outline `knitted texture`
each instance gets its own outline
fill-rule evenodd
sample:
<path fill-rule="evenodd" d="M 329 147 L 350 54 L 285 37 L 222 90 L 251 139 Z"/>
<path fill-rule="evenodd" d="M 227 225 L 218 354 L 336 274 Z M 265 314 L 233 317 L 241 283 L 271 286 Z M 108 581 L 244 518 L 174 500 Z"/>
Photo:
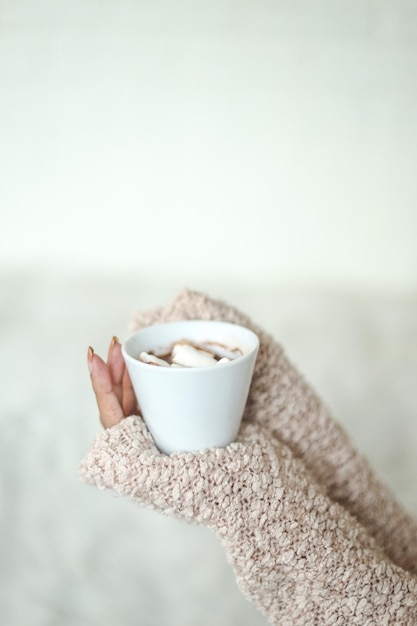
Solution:
<path fill-rule="evenodd" d="M 206 450 L 196 453 L 176 453 L 169 456 L 160 454 L 140 417 L 130 416 L 98 436 L 94 445 L 81 464 L 80 471 L 83 480 L 100 488 L 110 488 L 136 502 L 184 519 L 206 525 L 218 534 L 244 594 L 277 626 L 313 625 L 390 625 L 415 626 L 417 622 L 417 581 L 410 571 L 416 566 L 416 525 L 378 481 L 317 397 L 287 360 L 280 346 L 235 309 L 192 292 L 183 292 L 169 306 L 136 318 L 134 327 L 176 319 L 218 319 L 240 323 L 253 329 L 259 336 L 261 345 L 245 416 L 237 441 L 224 448 Z"/>
<path fill-rule="evenodd" d="M 255 424 L 243 424 L 238 441 L 225 448 L 206 450 L 199 453 L 177 453 L 167 456 L 159 452 L 140 417 L 130 416 L 98 437 L 93 448 L 81 464 L 82 479 L 101 488 L 111 488 L 123 496 L 168 514 L 206 525 L 220 536 L 242 592 L 277 626 L 334 625 L 386 626 L 394 624 L 411 626 L 417 624 L 417 581 L 409 574 L 389 561 L 377 544 L 344 508 L 330 500 L 312 478 L 300 460 L 296 459 L 289 448 Z"/>
<path fill-rule="evenodd" d="M 131 331 L 153 324 L 182 319 L 216 319 L 243 325 L 253 330 L 260 338 L 260 348 L 244 419 L 261 424 L 290 447 L 296 456 L 301 458 L 317 480 L 325 489 L 330 498 L 340 503 L 365 526 L 383 548 L 386 554 L 398 565 L 417 574 L 417 522 L 399 504 L 387 488 L 378 479 L 365 459 L 359 454 L 342 428 L 331 416 L 329 410 L 288 359 L 281 345 L 255 324 L 243 313 L 221 301 L 212 299 L 201 293 L 183 290 L 166 307 L 143 313 L 139 312 L 131 322 Z"/>

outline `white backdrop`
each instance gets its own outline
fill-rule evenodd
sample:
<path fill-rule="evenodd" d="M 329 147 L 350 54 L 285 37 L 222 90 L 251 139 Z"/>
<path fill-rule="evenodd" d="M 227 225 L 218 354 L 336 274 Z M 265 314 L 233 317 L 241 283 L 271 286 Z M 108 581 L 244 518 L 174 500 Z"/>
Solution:
<path fill-rule="evenodd" d="M 231 279 L 249 284 L 272 281 L 407 290 L 417 285 L 417 187 L 415 171 L 417 160 L 417 3 L 413 0 L 271 1 L 111 0 L 1 0 L 0 7 L 0 205 L 2 240 L 0 262 L 4 268 L 52 266 L 59 271 L 145 271 L 150 276 L 172 276 L 184 282 L 205 277 Z"/>

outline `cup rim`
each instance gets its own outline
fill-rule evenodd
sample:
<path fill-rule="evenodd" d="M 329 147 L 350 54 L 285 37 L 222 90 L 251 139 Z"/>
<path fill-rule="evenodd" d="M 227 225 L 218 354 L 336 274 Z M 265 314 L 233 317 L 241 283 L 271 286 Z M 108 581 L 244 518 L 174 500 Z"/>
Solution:
<path fill-rule="evenodd" d="M 237 329 L 247 337 L 251 344 L 247 352 L 241 356 L 228 362 L 220 364 L 219 367 L 226 368 L 233 367 L 251 357 L 255 351 L 259 350 L 260 341 L 256 333 L 247 327 L 239 324 L 218 320 L 192 319 L 193 320 L 183 319 L 155 324 L 146 326 L 130 334 L 122 343 L 121 349 L 124 360 L 137 367 L 144 368 L 149 371 L 149 364 L 142 362 L 138 358 L 131 355 L 128 350 L 128 344 L 133 342 L 134 338 L 145 332 L 150 332 L 150 329 L 158 331 L 158 329 L 183 325 L 197 326 L 202 324 L 207 325 L 219 325 L 232 331 Z M 211 365 L 199 367 L 153 367 L 154 372 L 158 371 L 158 375 L 194 375 L 203 370 L 218 370 L 218 367 L 214 368 Z"/>

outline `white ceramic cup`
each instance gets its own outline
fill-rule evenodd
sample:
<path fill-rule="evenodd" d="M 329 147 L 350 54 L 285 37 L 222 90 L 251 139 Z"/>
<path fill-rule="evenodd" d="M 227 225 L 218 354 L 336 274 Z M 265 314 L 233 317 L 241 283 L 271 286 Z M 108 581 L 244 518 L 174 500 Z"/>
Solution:
<path fill-rule="evenodd" d="M 185 320 L 146 327 L 130 336 L 122 345 L 122 352 L 143 417 L 159 449 L 166 454 L 179 451 L 194 451 L 214 447 L 223 447 L 235 440 L 239 429 L 249 390 L 259 346 L 259 340 L 255 333 L 242 326 L 225 322 L 201 320 Z M 162 354 L 176 341 L 182 339 L 198 343 L 210 342 L 240 349 L 242 355 L 229 362 L 206 367 L 190 368 L 159 367 L 143 363 L 137 358 L 142 351 Z"/>

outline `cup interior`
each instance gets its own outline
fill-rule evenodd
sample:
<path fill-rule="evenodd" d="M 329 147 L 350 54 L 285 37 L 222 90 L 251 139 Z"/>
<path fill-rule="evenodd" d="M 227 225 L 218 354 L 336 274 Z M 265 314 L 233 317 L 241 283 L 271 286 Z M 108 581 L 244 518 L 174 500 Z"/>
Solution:
<path fill-rule="evenodd" d="M 243 359 L 259 347 L 259 341 L 257 335 L 245 327 L 225 322 L 205 320 L 184 320 L 176 322 L 171 322 L 147 327 L 136 332 L 122 344 L 123 357 L 136 367 L 150 367 L 137 358 L 142 351 L 158 354 L 165 354 L 175 342 L 181 340 L 186 340 L 200 344 L 217 344 L 232 350 L 237 347 L 242 355 L 231 361 L 221 365 L 224 367 L 231 366 L 239 360 Z M 181 373 L 194 371 L 194 368 L 157 368 L 162 372 Z"/>

